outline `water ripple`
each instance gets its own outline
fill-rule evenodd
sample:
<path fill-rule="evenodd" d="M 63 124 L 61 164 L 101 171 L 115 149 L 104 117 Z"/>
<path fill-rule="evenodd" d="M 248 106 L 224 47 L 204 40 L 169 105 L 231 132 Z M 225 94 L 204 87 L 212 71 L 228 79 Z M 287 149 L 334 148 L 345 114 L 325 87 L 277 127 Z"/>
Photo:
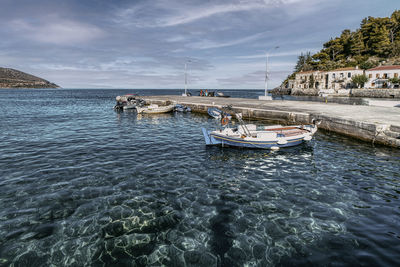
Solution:
<path fill-rule="evenodd" d="M 133 112 L 115 113 L 111 108 L 117 91 L 77 90 L 44 90 L 36 93 L 25 91 L 0 91 L 0 110 L 2 117 L 0 144 L 0 265 L 107 266 L 111 265 L 224 266 L 325 265 L 396 265 L 399 260 L 400 238 L 399 226 L 400 198 L 399 151 L 388 148 L 376 147 L 337 135 L 320 131 L 313 142 L 276 152 L 227 148 L 205 147 L 200 127 L 215 128 L 215 121 L 199 114 L 171 114 L 156 116 L 138 116 Z M 9 97 L 17 100 L 10 104 Z"/>

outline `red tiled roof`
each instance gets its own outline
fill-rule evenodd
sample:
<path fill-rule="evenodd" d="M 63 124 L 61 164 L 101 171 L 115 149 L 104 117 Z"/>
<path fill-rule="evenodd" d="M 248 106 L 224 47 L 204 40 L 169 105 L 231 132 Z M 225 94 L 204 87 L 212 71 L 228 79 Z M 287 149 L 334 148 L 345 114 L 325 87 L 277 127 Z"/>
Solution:
<path fill-rule="evenodd" d="M 358 68 L 354 67 L 343 67 L 345 68 L 340 68 L 329 71 L 330 72 L 343 71 L 358 70 L 359 70 Z"/>
<path fill-rule="evenodd" d="M 389 66 L 379 66 L 374 68 L 368 69 L 368 71 L 372 71 L 387 70 L 395 70 L 400 69 L 400 65 L 393 65 Z"/>
<path fill-rule="evenodd" d="M 319 72 L 321 71 L 312 70 L 310 71 L 303 71 L 296 73 L 299 74 L 305 74 L 310 73 Z"/>

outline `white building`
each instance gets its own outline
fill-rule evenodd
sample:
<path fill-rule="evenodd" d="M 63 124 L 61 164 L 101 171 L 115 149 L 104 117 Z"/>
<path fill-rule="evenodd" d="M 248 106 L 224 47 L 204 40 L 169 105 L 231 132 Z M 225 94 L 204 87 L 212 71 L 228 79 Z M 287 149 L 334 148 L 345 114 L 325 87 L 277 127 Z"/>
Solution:
<path fill-rule="evenodd" d="M 349 67 L 347 68 L 341 68 L 325 72 L 321 71 L 309 71 L 301 72 L 297 73 L 294 83 L 294 87 L 303 89 L 312 88 L 323 90 L 332 90 L 336 91 L 342 89 L 348 89 L 353 87 L 352 80 L 353 75 L 361 75 L 365 72 L 357 67 Z"/>
<path fill-rule="evenodd" d="M 294 87 L 297 88 L 305 89 L 312 88 L 320 88 L 320 80 L 321 72 L 319 71 L 303 71 L 305 72 L 300 72 L 296 73 L 295 79 L 294 82 Z"/>
<path fill-rule="evenodd" d="M 400 77 L 400 65 L 394 65 L 390 66 L 380 66 L 370 69 L 366 70 L 366 75 L 369 79 L 367 83 L 365 84 L 365 88 L 399 88 L 399 85 L 394 85 L 389 82 L 390 77 L 391 78 Z"/>
<path fill-rule="evenodd" d="M 356 75 L 365 75 L 368 77 L 368 81 L 364 87 L 367 88 L 399 88 L 399 84 L 391 84 L 389 81 L 390 78 L 400 78 L 400 65 L 394 65 L 390 66 L 380 66 L 375 68 L 369 69 L 365 71 L 356 67 L 341 68 L 325 72 L 321 71 L 308 71 L 296 73 L 295 80 L 290 83 L 289 88 L 297 88 L 304 89 L 313 88 L 328 91 L 331 93 L 337 92 L 340 90 L 345 93 L 345 89 L 355 88 L 355 86 L 352 82 L 352 78 Z"/>
<path fill-rule="evenodd" d="M 347 67 L 345 68 L 341 68 L 329 71 L 324 73 L 325 75 L 325 81 L 324 85 L 325 85 L 324 89 L 332 89 L 336 91 L 342 89 L 348 89 L 354 87 L 354 86 L 352 82 L 352 77 L 356 75 L 363 75 L 364 73 L 365 72 L 357 67 Z"/>

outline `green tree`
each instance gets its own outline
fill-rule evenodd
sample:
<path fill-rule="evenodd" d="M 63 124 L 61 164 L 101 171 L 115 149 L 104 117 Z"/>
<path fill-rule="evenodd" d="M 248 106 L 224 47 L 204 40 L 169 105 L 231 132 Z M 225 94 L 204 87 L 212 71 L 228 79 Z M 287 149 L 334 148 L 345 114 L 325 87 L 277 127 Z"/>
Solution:
<path fill-rule="evenodd" d="M 298 60 L 295 67 L 295 72 L 306 71 L 313 70 L 313 60 L 311 56 L 311 52 L 307 52 L 306 54 L 301 53 L 301 54 L 298 58 Z"/>
<path fill-rule="evenodd" d="M 379 18 L 369 17 L 364 19 L 361 25 L 361 31 L 368 53 L 372 55 L 384 56 L 384 57 L 388 55 L 390 51 L 390 45 L 389 32 L 388 27 L 390 27 L 390 18 Z"/>
<path fill-rule="evenodd" d="M 344 58 L 347 58 L 352 55 L 351 47 L 352 45 L 352 34 L 350 30 L 348 29 L 347 29 L 343 31 L 340 37 L 340 42 L 343 48 L 342 49 L 342 54 Z"/>
<path fill-rule="evenodd" d="M 325 49 L 321 51 L 323 51 L 330 56 L 330 60 L 334 61 L 339 59 L 343 58 L 343 56 L 344 48 L 343 43 L 340 38 L 336 37 L 338 38 L 332 39 L 324 44 Z M 342 56 L 342 57 L 339 56 L 343 55 Z"/>
<path fill-rule="evenodd" d="M 309 52 L 299 56 L 295 69 L 296 72 L 303 71 L 316 70 L 327 71 L 343 67 L 352 67 L 359 66 L 363 69 L 368 69 L 377 66 L 379 62 L 396 62 L 396 58 L 390 58 L 400 56 L 400 10 L 395 10 L 390 17 L 376 18 L 371 16 L 363 19 L 359 28 L 353 32 L 348 29 L 343 30 L 340 36 L 332 38 L 327 42 L 323 44 L 323 48 L 312 56 Z"/>
<path fill-rule="evenodd" d="M 400 56 L 400 11 L 396 11 L 391 15 L 390 22 L 389 30 L 390 48 L 391 56 Z"/>
<path fill-rule="evenodd" d="M 354 75 L 352 78 L 352 83 L 358 87 L 356 88 L 363 88 L 365 83 L 368 82 L 368 77 L 364 75 Z"/>
<path fill-rule="evenodd" d="M 350 51 L 352 56 L 362 55 L 365 51 L 365 45 L 363 40 L 363 36 L 360 30 L 357 30 L 357 31 L 351 34 L 350 41 L 351 45 L 350 46 Z"/>
<path fill-rule="evenodd" d="M 389 55 L 390 51 L 390 46 L 389 31 L 388 31 L 386 26 L 382 25 L 375 25 L 371 33 L 370 45 L 371 53 L 380 56 L 385 57 Z"/>
<path fill-rule="evenodd" d="M 361 69 L 366 70 L 377 66 L 379 64 L 376 62 L 366 61 L 362 61 L 364 62 L 361 62 L 360 67 Z"/>
<path fill-rule="evenodd" d="M 389 81 L 391 84 L 399 84 L 400 82 L 400 78 L 396 77 L 392 77 L 394 78 L 390 78 Z"/>

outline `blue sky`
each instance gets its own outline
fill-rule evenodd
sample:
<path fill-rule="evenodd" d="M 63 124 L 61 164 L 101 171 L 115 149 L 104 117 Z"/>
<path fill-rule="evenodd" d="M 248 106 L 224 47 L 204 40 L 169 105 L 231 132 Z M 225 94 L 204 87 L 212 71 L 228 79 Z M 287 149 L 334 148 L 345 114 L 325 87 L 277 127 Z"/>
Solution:
<path fill-rule="evenodd" d="M 315 52 L 321 49 L 324 42 L 340 34 L 343 29 L 357 29 L 363 18 L 369 16 L 380 17 L 389 16 L 395 10 L 400 8 L 400 0 L 229 0 L 194 0 L 190 1 L 176 0 L 34 0 L 0 0 L 0 66 L 18 69 L 41 77 L 56 83 L 65 88 L 184 88 L 184 64 L 188 61 L 189 88 L 237 88 L 264 89 L 265 55 L 269 49 L 270 87 L 277 86 L 293 69 L 299 54 L 308 51 Z"/>

